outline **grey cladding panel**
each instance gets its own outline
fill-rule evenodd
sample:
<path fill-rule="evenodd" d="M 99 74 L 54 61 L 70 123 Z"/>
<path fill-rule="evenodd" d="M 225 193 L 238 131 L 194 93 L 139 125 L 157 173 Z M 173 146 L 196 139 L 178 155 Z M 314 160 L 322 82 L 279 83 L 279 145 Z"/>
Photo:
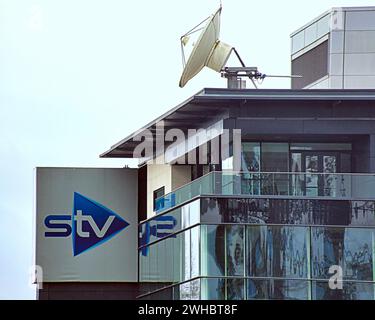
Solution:
<path fill-rule="evenodd" d="M 304 78 L 292 78 L 292 89 L 301 89 L 314 82 L 318 80 L 328 74 L 328 40 L 313 49 L 300 56 L 292 61 L 292 74 L 296 75 L 300 75 Z"/>

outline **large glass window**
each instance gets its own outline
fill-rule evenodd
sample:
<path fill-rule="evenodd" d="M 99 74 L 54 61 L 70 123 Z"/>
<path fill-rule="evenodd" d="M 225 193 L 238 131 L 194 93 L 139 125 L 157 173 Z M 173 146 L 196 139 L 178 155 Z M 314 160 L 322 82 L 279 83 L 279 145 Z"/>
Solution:
<path fill-rule="evenodd" d="M 201 274 L 204 276 L 225 276 L 225 227 L 223 226 L 207 225 L 205 226 L 201 226 Z"/>
<path fill-rule="evenodd" d="M 202 278 L 201 281 L 202 286 L 201 291 L 201 298 L 204 300 L 241 300 L 245 299 L 245 279 L 237 278 L 233 279 L 219 278 Z"/>
<path fill-rule="evenodd" d="M 180 300 L 199 300 L 200 298 L 201 279 L 196 279 L 179 285 L 177 291 L 176 289 L 174 294 L 176 298 Z"/>
<path fill-rule="evenodd" d="M 288 172 L 289 150 L 289 143 L 262 143 L 261 152 L 262 165 L 261 166 L 263 172 Z"/>
<path fill-rule="evenodd" d="M 243 173 L 241 177 L 241 194 L 253 194 L 257 195 L 260 194 L 260 179 L 259 175 L 260 167 L 260 143 L 246 142 L 242 144 L 242 150 L 241 169 Z"/>
<path fill-rule="evenodd" d="M 281 277 L 304 278 L 308 278 L 308 251 L 309 247 L 308 242 L 308 227 L 258 226 L 247 226 L 248 248 L 248 276 L 265 277 Z"/>
<path fill-rule="evenodd" d="M 201 291 L 201 299 L 204 300 L 225 300 L 225 280 L 220 278 L 202 278 L 201 281 L 202 286 Z"/>
<path fill-rule="evenodd" d="M 330 277 L 329 268 L 333 265 L 337 265 L 342 267 L 344 279 L 351 280 L 373 280 L 373 261 L 374 239 L 374 229 L 356 228 L 342 228 L 320 227 L 312 227 L 312 278 L 325 279 Z"/>
<path fill-rule="evenodd" d="M 343 282 L 343 289 L 330 289 L 328 285 L 328 281 L 312 281 L 312 299 L 315 300 L 374 300 L 374 290 L 375 288 L 373 283 L 355 282 Z"/>
<path fill-rule="evenodd" d="M 227 267 L 227 276 L 245 276 L 244 269 L 244 262 L 245 240 L 244 227 L 240 225 L 235 225 L 231 226 L 226 226 L 226 245 Z"/>
<path fill-rule="evenodd" d="M 278 299 L 306 300 L 310 299 L 310 288 L 309 281 L 297 280 L 260 279 L 247 279 L 247 299 L 251 300 Z"/>
<path fill-rule="evenodd" d="M 261 172 L 271 172 L 275 173 L 280 172 L 289 172 L 289 166 L 288 164 L 289 160 L 289 143 L 261 143 Z M 287 174 L 272 174 L 267 177 L 267 175 L 262 175 L 262 194 L 284 195 L 288 195 L 289 191 L 288 188 L 289 182 L 289 178 Z"/>
<path fill-rule="evenodd" d="M 302 31 L 296 34 L 292 37 L 292 54 L 295 53 L 300 50 L 303 49 L 305 42 L 304 30 L 302 30 Z"/>

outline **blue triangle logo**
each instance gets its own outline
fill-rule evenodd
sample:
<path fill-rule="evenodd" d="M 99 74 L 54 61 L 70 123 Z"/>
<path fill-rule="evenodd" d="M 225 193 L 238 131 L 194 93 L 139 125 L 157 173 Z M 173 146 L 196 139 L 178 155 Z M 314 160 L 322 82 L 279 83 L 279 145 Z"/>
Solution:
<path fill-rule="evenodd" d="M 72 217 L 72 226 L 73 254 L 76 256 L 107 241 L 124 229 L 129 225 L 124 219 L 111 210 L 93 200 L 86 197 L 74 191 L 74 203 Z"/>

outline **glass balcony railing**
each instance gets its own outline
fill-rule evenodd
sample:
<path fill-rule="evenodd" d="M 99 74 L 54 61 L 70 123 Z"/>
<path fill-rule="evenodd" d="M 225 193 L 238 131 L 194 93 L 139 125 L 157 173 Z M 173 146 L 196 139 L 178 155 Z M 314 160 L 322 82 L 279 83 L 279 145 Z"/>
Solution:
<path fill-rule="evenodd" d="M 375 174 L 327 173 L 296 173 L 284 172 L 241 172 L 215 171 L 207 174 L 155 200 L 155 212 L 159 213 L 179 205 L 197 196 L 203 195 L 208 196 L 216 196 L 220 195 L 231 196 L 275 196 L 308 197 L 312 198 L 317 197 L 324 197 L 332 199 L 364 199 L 368 200 L 375 199 Z"/>

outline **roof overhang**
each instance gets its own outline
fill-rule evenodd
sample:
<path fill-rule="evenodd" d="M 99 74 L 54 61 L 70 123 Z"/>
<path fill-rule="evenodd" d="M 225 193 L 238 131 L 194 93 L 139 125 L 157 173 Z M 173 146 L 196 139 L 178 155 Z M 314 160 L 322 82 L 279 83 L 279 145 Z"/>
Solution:
<path fill-rule="evenodd" d="M 336 101 L 375 101 L 375 90 L 335 90 L 331 89 L 317 90 L 265 89 L 215 89 L 205 88 L 179 105 L 117 143 L 99 156 L 103 158 L 133 158 L 133 151 L 140 142 L 134 140 L 135 137 L 144 133 L 148 130 L 152 133 L 154 144 L 156 139 L 157 127 L 163 125 L 165 132 L 173 128 L 178 128 L 185 132 L 189 129 L 195 129 L 204 128 L 213 123 L 224 118 L 228 115 L 228 110 L 231 106 L 241 104 L 252 101 Z"/>

